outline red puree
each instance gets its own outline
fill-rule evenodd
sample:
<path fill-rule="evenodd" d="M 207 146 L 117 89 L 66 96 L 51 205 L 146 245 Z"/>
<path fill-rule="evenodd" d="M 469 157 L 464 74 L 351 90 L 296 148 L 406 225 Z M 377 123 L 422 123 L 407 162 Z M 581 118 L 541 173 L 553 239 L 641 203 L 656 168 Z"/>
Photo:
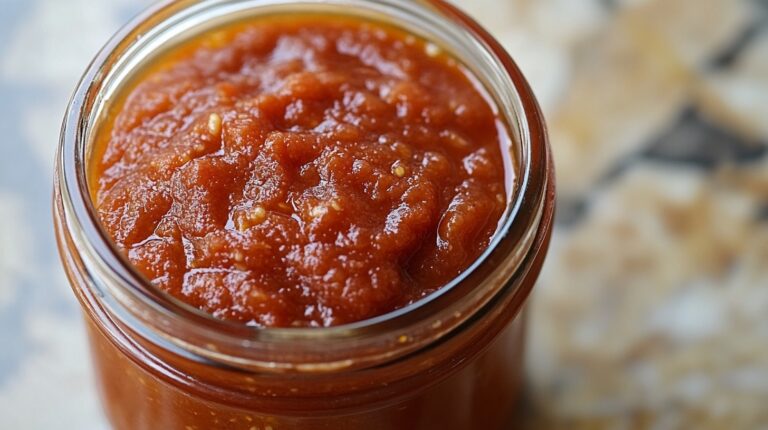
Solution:
<path fill-rule="evenodd" d="M 217 317 L 259 326 L 331 326 L 362 320 L 400 308 L 440 288 L 467 268 L 488 245 L 505 207 L 505 165 L 500 149 L 509 140 L 493 109 L 461 66 L 435 46 L 389 27 L 342 18 L 316 16 L 256 22 L 206 35 L 172 51 L 145 73 L 120 104 L 96 152 L 94 193 L 99 214 L 107 231 L 135 266 L 159 288 Z"/>

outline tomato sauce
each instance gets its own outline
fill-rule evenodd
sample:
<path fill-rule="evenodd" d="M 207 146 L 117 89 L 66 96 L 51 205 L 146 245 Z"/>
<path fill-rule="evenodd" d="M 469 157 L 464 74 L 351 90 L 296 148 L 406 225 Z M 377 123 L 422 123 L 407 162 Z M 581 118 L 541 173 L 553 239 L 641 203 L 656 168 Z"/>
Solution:
<path fill-rule="evenodd" d="M 405 306 L 441 288 L 467 268 L 487 248 L 506 206 L 511 175 L 501 152 L 510 141 L 493 105 L 464 66 L 437 46 L 396 29 L 363 21 L 333 17 L 294 17 L 233 26 L 194 39 L 165 53 L 130 86 L 98 140 L 92 171 L 92 194 L 104 228 L 131 263 L 157 287 L 219 318 L 262 327 L 320 327 L 340 325 L 374 317 Z"/>

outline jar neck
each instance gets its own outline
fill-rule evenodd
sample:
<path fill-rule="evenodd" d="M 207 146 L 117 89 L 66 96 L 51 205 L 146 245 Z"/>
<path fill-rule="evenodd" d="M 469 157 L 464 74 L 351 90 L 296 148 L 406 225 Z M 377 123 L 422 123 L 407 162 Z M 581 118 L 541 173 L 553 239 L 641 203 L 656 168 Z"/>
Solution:
<path fill-rule="evenodd" d="M 57 213 L 60 241 L 71 255 L 72 264 L 84 279 L 81 298 L 134 333 L 159 347 L 198 362 L 262 372 L 333 373 L 379 366 L 427 350 L 490 317 L 509 320 L 520 308 L 531 287 L 548 242 L 554 201 L 551 159 L 540 109 L 521 73 L 500 45 L 473 20 L 441 0 L 228 0 L 179 0 L 162 2 L 141 15 L 120 32 L 101 51 L 80 82 L 66 114 L 57 161 Z M 464 273 L 437 292 L 405 308 L 363 322 L 331 328 L 259 329 L 216 319 L 169 296 L 153 286 L 130 265 L 101 228 L 88 192 L 87 166 L 97 128 L 124 83 L 163 47 L 228 22 L 279 13 L 294 13 L 299 11 L 351 15 L 393 24 L 448 49 L 466 68 L 498 109 L 498 114 L 512 138 L 506 151 L 517 175 L 515 186 L 508 191 L 509 206 L 498 231 L 485 253 Z"/>

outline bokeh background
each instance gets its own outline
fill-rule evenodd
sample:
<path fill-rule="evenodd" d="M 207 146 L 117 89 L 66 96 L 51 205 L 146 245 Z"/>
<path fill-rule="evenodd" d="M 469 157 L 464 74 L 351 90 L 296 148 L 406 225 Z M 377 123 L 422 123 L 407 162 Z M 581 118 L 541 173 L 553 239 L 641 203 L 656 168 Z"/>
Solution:
<path fill-rule="evenodd" d="M 530 429 L 766 429 L 768 421 L 768 0 L 464 0 L 457 1 L 501 39 L 528 76 L 548 117 L 558 176 L 558 217 L 552 249 L 530 307 L 528 379 L 520 420 Z M 57 261 L 49 209 L 53 156 L 67 99 L 90 58 L 114 31 L 150 1 L 146 0 L 0 0 L 0 429 L 106 429 L 91 382 L 87 349 L 78 308 Z"/>

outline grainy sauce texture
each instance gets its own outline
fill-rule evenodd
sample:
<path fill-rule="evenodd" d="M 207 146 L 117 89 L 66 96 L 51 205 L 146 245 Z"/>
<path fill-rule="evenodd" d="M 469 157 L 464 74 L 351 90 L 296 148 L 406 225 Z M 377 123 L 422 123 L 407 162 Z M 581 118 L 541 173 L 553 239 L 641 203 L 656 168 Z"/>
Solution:
<path fill-rule="evenodd" d="M 332 326 L 370 318 L 404 306 L 440 288 L 467 268 L 487 247 L 506 205 L 505 164 L 500 150 L 508 140 L 492 108 L 458 64 L 429 43 L 377 24 L 329 17 L 295 17 L 290 20 L 263 21 L 209 34 L 171 53 L 140 78 L 117 108 L 95 154 L 92 185 L 98 213 L 108 233 L 133 264 L 159 288 L 217 317 L 265 327 Z"/>

